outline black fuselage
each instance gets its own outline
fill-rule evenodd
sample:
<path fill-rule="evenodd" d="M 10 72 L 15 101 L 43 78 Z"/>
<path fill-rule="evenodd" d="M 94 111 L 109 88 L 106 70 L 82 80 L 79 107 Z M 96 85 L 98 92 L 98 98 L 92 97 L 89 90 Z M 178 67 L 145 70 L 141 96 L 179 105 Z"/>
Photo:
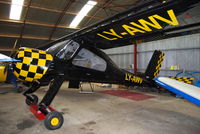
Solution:
<path fill-rule="evenodd" d="M 108 55 L 98 48 L 91 46 L 92 45 L 81 44 L 77 45 L 79 46 L 73 53 L 69 53 L 71 54 L 70 58 L 63 58 L 62 54 L 58 53 L 62 50 L 64 53 L 63 46 L 67 46 L 70 47 L 70 41 L 72 45 L 73 40 L 69 40 L 66 44 L 61 47 L 57 46 L 52 49 L 52 47 L 48 49 L 47 48 L 47 52 L 53 55 L 54 59 L 54 61 L 47 74 L 43 79 L 45 79 L 45 77 L 49 77 L 48 81 L 49 81 L 55 77 L 55 75 L 62 74 L 65 76 L 65 80 L 68 81 L 75 82 L 73 81 L 80 82 L 88 82 L 107 83 L 116 84 L 133 85 L 131 86 L 137 85 L 141 85 L 145 86 L 150 84 L 149 80 L 146 79 L 144 74 L 135 75 L 125 70 L 121 69 L 110 59 Z M 64 48 L 67 50 L 67 47 Z"/>

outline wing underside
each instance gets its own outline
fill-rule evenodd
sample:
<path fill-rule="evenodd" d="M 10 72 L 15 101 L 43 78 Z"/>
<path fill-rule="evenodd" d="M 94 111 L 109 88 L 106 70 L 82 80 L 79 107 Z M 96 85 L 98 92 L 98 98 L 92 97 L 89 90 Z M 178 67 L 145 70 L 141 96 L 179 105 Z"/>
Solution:
<path fill-rule="evenodd" d="M 68 39 L 73 39 L 79 42 L 84 42 L 88 44 L 88 45 L 92 45 L 99 48 L 104 49 L 112 48 L 122 46 L 133 44 L 137 40 L 146 39 L 161 36 L 167 31 L 172 31 L 177 28 L 182 26 L 180 25 L 178 16 L 199 3 L 200 0 L 170 0 L 164 3 L 159 0 L 152 0 L 140 5 L 139 5 L 105 20 L 93 25 L 86 28 L 80 30 L 69 35 L 67 35 L 57 40 L 43 46 L 39 49 L 45 49 L 53 45 L 58 42 Z"/>

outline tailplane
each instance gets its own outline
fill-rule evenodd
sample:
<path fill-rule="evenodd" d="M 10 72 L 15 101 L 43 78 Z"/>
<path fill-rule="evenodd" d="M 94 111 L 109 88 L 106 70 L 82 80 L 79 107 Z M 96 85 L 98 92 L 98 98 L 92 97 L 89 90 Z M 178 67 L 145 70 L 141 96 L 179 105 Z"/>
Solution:
<path fill-rule="evenodd" d="M 151 59 L 145 72 L 146 77 L 150 79 L 153 79 L 158 76 L 161 68 L 162 63 L 164 59 L 164 55 L 166 55 L 162 52 L 157 50 L 155 50 L 152 57 L 151 58 Z"/>

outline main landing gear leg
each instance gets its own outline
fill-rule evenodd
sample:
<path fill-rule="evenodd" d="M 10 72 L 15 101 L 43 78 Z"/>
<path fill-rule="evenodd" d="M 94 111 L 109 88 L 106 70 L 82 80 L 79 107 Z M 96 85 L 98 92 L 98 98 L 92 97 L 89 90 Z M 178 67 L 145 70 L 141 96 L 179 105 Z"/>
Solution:
<path fill-rule="evenodd" d="M 24 92 L 23 95 L 26 96 L 26 104 L 29 105 L 36 105 L 38 102 L 38 97 L 35 95 L 31 93 L 35 92 L 38 88 L 39 90 L 40 86 L 39 82 L 34 82 L 29 89 Z"/>
<path fill-rule="evenodd" d="M 57 129 L 61 127 L 64 121 L 62 114 L 56 111 L 50 107 L 49 106 L 58 92 L 61 86 L 64 81 L 64 75 L 58 75 L 54 80 L 52 84 L 50 85 L 49 89 L 40 103 L 38 109 L 45 115 L 46 115 L 45 119 L 44 120 L 44 124 L 47 129 L 53 130 Z"/>

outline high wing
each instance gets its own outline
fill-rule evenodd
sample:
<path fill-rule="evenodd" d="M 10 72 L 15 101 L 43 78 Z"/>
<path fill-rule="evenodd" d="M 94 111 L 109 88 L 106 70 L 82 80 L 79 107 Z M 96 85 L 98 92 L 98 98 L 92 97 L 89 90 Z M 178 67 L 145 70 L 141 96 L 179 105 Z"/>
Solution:
<path fill-rule="evenodd" d="M 162 36 L 166 32 L 167 32 L 179 29 L 180 25 L 177 16 L 196 5 L 200 0 L 168 0 L 168 2 L 164 2 L 160 0 L 152 0 L 140 5 L 133 7 L 126 11 L 119 13 L 112 17 L 107 19 L 88 27 L 75 32 L 43 46 L 38 49 L 45 49 L 53 45 L 58 42 L 68 39 L 72 39 L 80 43 L 83 42 L 89 45 L 92 45 L 99 48 L 104 49 L 112 48 L 122 46 L 133 44 L 137 40 L 146 39 L 158 36 Z M 192 24 L 187 27 L 193 26 Z"/>
<path fill-rule="evenodd" d="M 17 60 L 9 57 L 5 55 L 0 53 L 0 62 L 17 62 L 21 60 Z"/>

